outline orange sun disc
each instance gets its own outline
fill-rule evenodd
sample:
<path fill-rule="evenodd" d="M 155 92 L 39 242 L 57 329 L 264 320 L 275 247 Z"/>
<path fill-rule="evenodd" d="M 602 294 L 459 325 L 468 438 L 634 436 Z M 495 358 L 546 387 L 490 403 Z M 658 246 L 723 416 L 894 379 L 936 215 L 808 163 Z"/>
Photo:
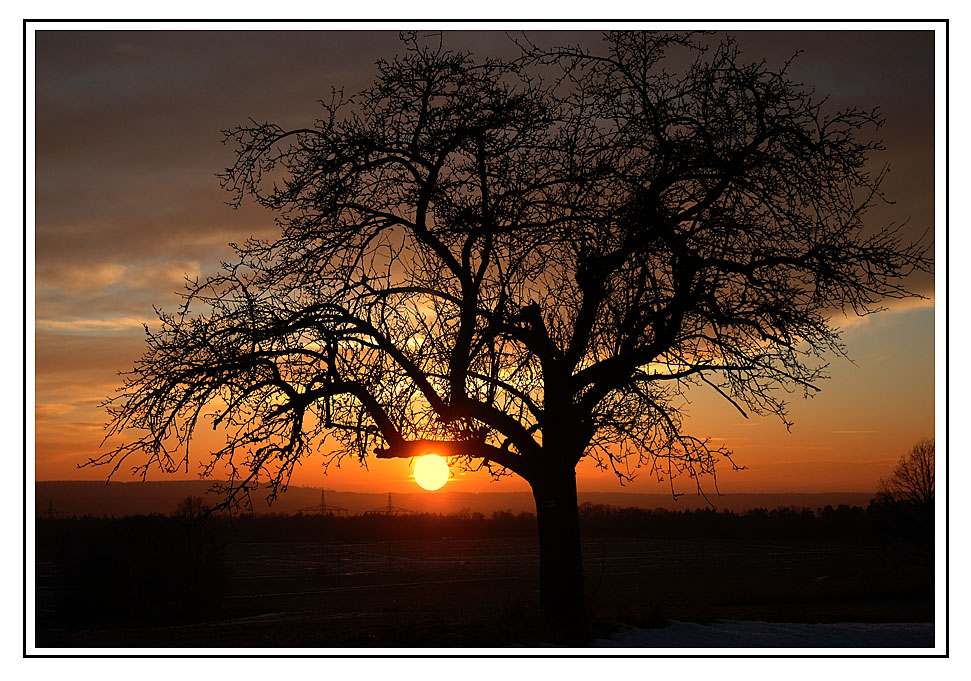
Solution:
<path fill-rule="evenodd" d="M 427 490 L 432 491 L 440 489 L 448 481 L 449 475 L 449 468 L 447 462 L 443 457 L 433 454 L 429 454 L 419 458 L 415 464 L 414 471 L 414 478 L 418 485 Z"/>

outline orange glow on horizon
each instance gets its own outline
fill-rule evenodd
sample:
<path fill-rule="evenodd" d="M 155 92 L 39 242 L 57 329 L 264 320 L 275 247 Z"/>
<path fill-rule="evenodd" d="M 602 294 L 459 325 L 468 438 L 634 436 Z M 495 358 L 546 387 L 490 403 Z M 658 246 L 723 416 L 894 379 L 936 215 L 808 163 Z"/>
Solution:
<path fill-rule="evenodd" d="M 813 400 L 792 399 L 790 415 L 795 424 L 790 433 L 778 419 L 753 415 L 746 419 L 716 394 L 692 391 L 686 430 L 733 450 L 735 463 L 746 468 L 736 472 L 726 460 L 718 467 L 717 488 L 722 494 L 844 491 L 875 492 L 879 479 L 891 472 L 894 464 L 919 438 L 934 435 L 933 308 L 916 307 L 867 318 L 845 330 L 845 339 L 856 364 L 837 360 L 832 366 L 833 379 L 823 382 L 822 391 Z M 105 481 L 109 467 L 78 468 L 78 464 L 105 451 L 112 443 L 101 445 L 105 415 L 98 403 L 117 386 L 116 371 L 139 352 L 141 339 L 39 335 L 34 420 L 34 479 L 39 481 L 66 480 Z M 296 487 L 323 487 L 350 492 L 411 492 L 414 473 L 408 459 L 368 460 L 366 468 L 349 458 L 324 470 L 324 454 L 314 453 L 295 468 L 289 485 Z M 576 469 L 579 490 L 671 494 L 671 482 L 656 480 L 648 468 L 634 469 L 635 480 L 622 487 L 613 472 L 600 470 L 587 458 Z M 485 470 L 471 472 L 455 468 L 448 479 L 449 491 L 477 493 L 529 491 L 528 483 L 515 475 L 493 480 Z M 189 470 L 170 475 L 150 471 L 148 480 L 197 480 L 200 466 L 208 461 L 207 453 L 222 445 L 221 433 L 200 427 L 192 444 Z M 692 478 L 674 479 L 674 491 L 691 495 L 697 491 Z M 119 483 L 136 481 L 126 464 L 112 478 Z M 72 357 L 86 357 L 86 363 L 78 368 L 68 362 Z M 706 493 L 713 492 L 713 481 L 701 480 Z"/>

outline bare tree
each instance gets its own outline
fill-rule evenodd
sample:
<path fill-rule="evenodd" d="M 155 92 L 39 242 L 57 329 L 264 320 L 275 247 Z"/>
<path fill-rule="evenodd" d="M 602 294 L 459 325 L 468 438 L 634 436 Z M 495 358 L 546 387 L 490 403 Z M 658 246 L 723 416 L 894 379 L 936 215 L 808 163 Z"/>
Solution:
<path fill-rule="evenodd" d="M 576 615 L 584 608 L 575 468 L 584 456 L 626 481 L 642 466 L 663 481 L 684 473 L 699 484 L 730 452 L 682 429 L 685 390 L 699 386 L 716 391 L 742 413 L 787 415 L 783 394 L 816 392 L 827 354 L 845 352 L 830 316 L 841 311 L 868 315 L 885 299 L 909 296 L 902 278 L 928 265 L 923 246 L 905 243 L 898 227 L 865 229 L 863 214 L 880 195 L 883 172 L 869 173 L 867 155 L 880 146 L 866 136 L 881 123 L 875 111 L 831 111 L 779 69 L 742 62 L 732 39 L 645 33 L 610 33 L 601 55 L 573 48 L 542 52 L 529 45 L 518 60 L 479 59 L 405 36 L 406 52 L 377 66 L 376 84 L 351 98 L 337 92 L 312 126 L 293 130 L 254 121 L 226 132 L 237 159 L 220 177 L 237 205 L 247 197 L 276 212 L 281 234 L 271 241 L 248 240 L 217 276 L 190 282 L 178 313 L 160 313 L 161 329 L 148 333 L 148 349 L 110 404 L 110 434 L 131 438 L 92 462 L 119 467 L 135 456 L 135 471 L 189 467 L 189 440 L 205 415 L 226 433 L 225 444 L 205 458 L 204 475 L 228 473 L 227 504 L 261 481 L 284 489 L 296 461 L 317 450 L 328 460 L 411 457 L 433 450 L 467 467 L 522 476 L 533 488 L 539 525 L 542 607 L 550 613 Z M 665 58 L 673 50 L 688 56 L 686 68 L 673 73 Z"/>
<path fill-rule="evenodd" d="M 901 457 L 890 476 L 880 480 L 879 493 L 895 501 L 910 502 L 923 506 L 932 506 L 934 499 L 935 476 L 934 459 L 935 444 L 933 439 L 921 438 L 907 454 Z"/>
<path fill-rule="evenodd" d="M 189 495 L 179 502 L 172 516 L 185 525 L 193 525 L 208 517 L 210 510 L 209 506 L 204 499 L 195 496 Z"/>

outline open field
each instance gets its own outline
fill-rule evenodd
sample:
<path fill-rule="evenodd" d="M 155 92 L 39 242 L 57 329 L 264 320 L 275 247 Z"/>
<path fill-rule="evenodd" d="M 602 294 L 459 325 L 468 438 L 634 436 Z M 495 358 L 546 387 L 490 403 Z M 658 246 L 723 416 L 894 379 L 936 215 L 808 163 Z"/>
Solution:
<path fill-rule="evenodd" d="M 496 647 L 550 642 L 538 612 L 538 550 L 525 517 L 522 523 L 505 525 L 504 536 L 433 536 L 349 541 L 321 535 L 315 540 L 290 541 L 277 529 L 278 542 L 248 531 L 203 544 L 205 560 L 176 575 L 179 564 L 163 565 L 170 572 L 153 572 L 144 567 L 136 578 L 112 577 L 111 569 L 139 573 L 144 548 L 122 548 L 118 556 L 107 555 L 82 533 L 73 535 L 74 562 L 64 560 L 65 530 L 78 521 L 53 521 L 39 530 L 37 574 L 37 647 L 368 647 L 429 646 Z M 602 638 L 622 626 L 657 627 L 672 621 L 705 623 L 723 619 L 802 623 L 869 622 L 931 622 L 934 616 L 932 572 L 928 548 L 912 543 L 859 541 L 843 538 L 713 539 L 709 537 L 651 538 L 590 530 L 584 545 L 587 594 L 595 624 L 591 636 Z M 179 587 L 168 600 L 195 588 L 190 572 L 201 567 L 209 570 L 195 608 L 165 609 L 157 592 L 164 585 Z M 85 542 L 93 547 L 79 581 L 66 580 L 64 564 L 81 565 Z M 72 589 L 83 591 L 65 607 L 65 594 Z"/>

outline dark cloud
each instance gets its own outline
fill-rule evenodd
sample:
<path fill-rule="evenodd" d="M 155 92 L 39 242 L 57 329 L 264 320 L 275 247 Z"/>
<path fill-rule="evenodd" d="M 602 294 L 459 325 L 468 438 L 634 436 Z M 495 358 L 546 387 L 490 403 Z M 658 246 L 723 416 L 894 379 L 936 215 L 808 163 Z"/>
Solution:
<path fill-rule="evenodd" d="M 158 252 L 206 262 L 209 248 L 268 227 L 272 217 L 257 211 L 230 212 L 214 175 L 232 161 L 231 149 L 222 145 L 220 131 L 250 117 L 290 125 L 307 124 L 318 113 L 317 99 L 327 97 L 333 86 L 357 91 L 372 81 L 376 59 L 393 55 L 400 47 L 396 32 L 297 31 L 293 32 L 241 31 L 38 31 L 36 76 L 37 248 L 39 261 L 70 262 L 126 261 Z M 882 159 L 894 167 L 888 186 L 898 204 L 897 212 L 925 226 L 931 219 L 933 53 L 931 32 L 875 31 L 750 31 L 736 33 L 746 57 L 779 65 L 799 50 L 804 51 L 791 67 L 792 75 L 831 97 L 832 106 L 882 107 L 888 122 L 881 134 L 889 149 Z M 503 31 L 446 32 L 445 45 L 487 53 L 515 54 L 517 48 Z M 598 33 L 532 32 L 530 38 L 544 44 L 599 43 Z"/>
<path fill-rule="evenodd" d="M 172 300 L 172 277 L 135 277 L 132 272 L 170 272 L 181 264 L 194 264 L 205 273 L 230 254 L 226 243 L 272 231 L 272 216 L 254 206 L 231 210 L 214 174 L 232 161 L 232 150 L 222 145 L 220 131 L 249 117 L 292 125 L 308 124 L 319 111 L 316 101 L 338 86 L 357 92 L 373 79 L 377 59 L 391 57 L 401 48 L 396 31 L 41 31 L 36 33 L 36 262 L 38 319 L 54 320 L 64 314 L 103 320 L 115 304 L 117 316 L 127 316 L 150 301 L 167 306 Z M 928 31 L 773 31 L 736 32 L 745 58 L 780 65 L 801 50 L 789 69 L 793 77 L 829 96 L 829 106 L 881 107 L 888 121 L 881 134 L 888 148 L 873 163 L 892 167 L 885 189 L 896 205 L 873 211 L 872 225 L 910 220 L 908 228 L 914 236 L 933 226 L 933 34 Z M 491 54 L 513 55 L 519 50 L 505 31 L 454 31 L 444 33 L 445 46 Z M 598 32 L 530 32 L 530 39 L 544 45 L 583 44 L 594 47 L 601 41 Z M 932 277 L 917 280 L 919 290 L 932 293 Z M 129 273 L 119 280 L 109 276 L 121 267 Z"/>

